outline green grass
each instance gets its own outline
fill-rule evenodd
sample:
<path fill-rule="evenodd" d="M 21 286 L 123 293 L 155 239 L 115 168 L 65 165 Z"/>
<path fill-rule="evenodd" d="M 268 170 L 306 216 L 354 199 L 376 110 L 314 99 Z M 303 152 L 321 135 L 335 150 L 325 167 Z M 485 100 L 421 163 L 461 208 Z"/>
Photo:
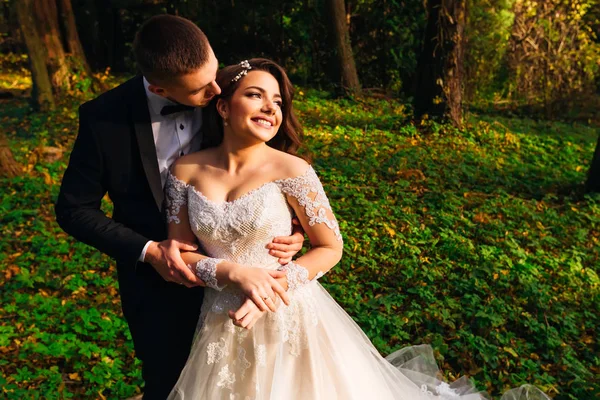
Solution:
<path fill-rule="evenodd" d="M 557 399 L 592 399 L 600 393 L 600 349 L 594 328 L 600 325 L 600 197 L 582 195 L 581 188 L 599 131 L 590 126 L 472 114 L 464 132 L 430 122 L 416 128 L 410 121 L 408 108 L 399 102 L 380 100 L 353 101 L 330 99 L 323 93 L 307 90 L 299 93 L 297 108 L 305 127 L 306 143 L 338 216 L 345 241 L 345 255 L 341 263 L 322 279 L 331 293 L 357 321 L 383 354 L 409 344 L 431 343 L 448 380 L 466 374 L 495 397 L 508 388 L 527 382 L 537 385 Z M 0 398 L 124 398 L 140 392 L 141 376 L 119 305 L 114 262 L 70 238 L 55 224 L 52 207 L 68 157 L 51 164 L 44 162 L 35 148 L 48 144 L 69 149 L 76 135 L 76 99 L 66 99 L 55 113 L 31 114 L 24 100 L 3 101 L 0 116 L 14 151 L 29 172 L 21 178 L 1 181 L 0 302 Z"/>
<path fill-rule="evenodd" d="M 0 57 L 0 92 L 6 91 L 13 92 L 11 91 L 21 92 L 31 90 L 32 81 L 28 66 L 28 56 L 19 54 L 9 53 Z"/>

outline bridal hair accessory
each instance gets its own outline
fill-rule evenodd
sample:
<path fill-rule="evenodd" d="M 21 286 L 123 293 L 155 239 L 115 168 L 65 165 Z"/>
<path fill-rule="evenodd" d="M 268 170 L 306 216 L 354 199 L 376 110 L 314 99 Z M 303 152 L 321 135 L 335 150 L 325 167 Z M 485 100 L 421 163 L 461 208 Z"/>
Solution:
<path fill-rule="evenodd" d="M 252 68 L 249 63 L 248 60 L 243 60 L 245 61 L 240 62 L 240 66 L 244 69 L 232 79 L 231 82 L 236 82 L 243 76 L 247 75 L 248 70 L 249 70 Z"/>

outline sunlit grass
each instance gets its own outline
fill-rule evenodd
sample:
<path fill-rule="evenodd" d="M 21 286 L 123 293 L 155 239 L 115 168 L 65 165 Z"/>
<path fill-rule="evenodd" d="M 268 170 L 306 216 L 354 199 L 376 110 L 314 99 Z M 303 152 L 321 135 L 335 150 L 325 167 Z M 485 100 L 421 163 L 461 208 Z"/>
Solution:
<path fill-rule="evenodd" d="M 31 76 L 26 75 L 21 72 L 10 72 L 0 71 L 0 90 L 5 90 L 26 91 L 31 89 L 32 83 Z"/>
<path fill-rule="evenodd" d="M 431 343 L 448 378 L 470 374 L 480 388 L 495 394 L 529 381 L 559 399 L 588 399 L 600 390 L 600 347 L 595 331 L 600 322 L 600 198 L 583 194 L 581 189 L 598 134 L 593 125 L 471 114 L 464 131 L 429 121 L 417 127 L 410 121 L 410 107 L 397 101 L 368 99 L 357 101 L 331 98 L 330 94 L 303 89 L 298 92 L 297 110 L 305 128 L 305 141 L 340 222 L 346 249 L 341 263 L 321 280 L 331 293 L 356 320 L 383 354 L 408 344 Z M 15 157 L 26 165 L 29 174 L 3 183 L 0 198 L 0 303 L 0 385 L 8 398 L 123 398 L 140 392 L 141 379 L 128 332 L 119 307 L 114 261 L 66 236 L 55 223 L 52 207 L 69 156 L 49 165 L 34 154 L 41 144 L 71 149 L 77 130 L 76 108 L 85 98 L 60 98 L 57 110 L 47 114 L 33 113 L 24 99 L 3 100 L 0 119 L 7 128 Z M 105 79 L 111 85 L 119 81 L 109 74 Z"/>

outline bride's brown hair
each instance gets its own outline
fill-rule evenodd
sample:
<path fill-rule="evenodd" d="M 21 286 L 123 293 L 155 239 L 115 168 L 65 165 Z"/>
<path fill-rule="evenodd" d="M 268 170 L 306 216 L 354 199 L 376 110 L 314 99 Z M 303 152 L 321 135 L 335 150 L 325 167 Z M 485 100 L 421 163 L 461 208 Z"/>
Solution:
<path fill-rule="evenodd" d="M 262 58 L 254 58 L 247 61 L 251 69 L 244 68 L 241 64 L 227 66 L 218 72 L 216 80 L 221 89 L 221 94 L 215 97 L 204 110 L 204 118 L 205 124 L 204 130 L 203 148 L 217 146 L 223 141 L 223 121 L 216 107 L 218 99 L 229 100 L 244 78 L 244 74 L 234 82 L 234 78 L 243 72 L 262 71 L 270 73 L 278 82 L 282 99 L 282 123 L 277 133 L 267 144 L 271 147 L 295 155 L 301 144 L 302 128 L 293 110 L 293 103 L 294 89 L 284 69 L 273 61 Z"/>

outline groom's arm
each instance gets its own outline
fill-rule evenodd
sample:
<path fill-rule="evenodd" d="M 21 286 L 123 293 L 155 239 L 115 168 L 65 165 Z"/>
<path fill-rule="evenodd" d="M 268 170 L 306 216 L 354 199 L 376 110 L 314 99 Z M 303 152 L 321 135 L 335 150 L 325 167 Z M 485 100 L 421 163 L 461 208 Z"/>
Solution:
<path fill-rule="evenodd" d="M 113 258 L 133 264 L 137 261 L 144 247 L 149 239 L 127 227 L 106 216 L 100 208 L 102 199 L 107 191 L 105 180 L 106 174 L 105 163 L 98 137 L 93 130 L 86 105 L 82 105 L 79 110 L 79 132 L 73 148 L 67 170 L 65 172 L 55 209 L 57 221 L 63 230 L 78 240 L 94 247 Z"/>

